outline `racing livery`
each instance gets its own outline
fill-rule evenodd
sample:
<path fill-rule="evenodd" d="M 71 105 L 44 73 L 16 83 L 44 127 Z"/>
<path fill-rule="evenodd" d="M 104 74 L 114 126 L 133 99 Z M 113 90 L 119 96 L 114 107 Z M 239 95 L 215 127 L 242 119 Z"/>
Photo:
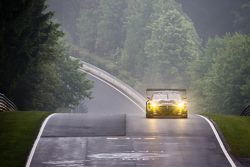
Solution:
<path fill-rule="evenodd" d="M 173 117 L 171 116 L 178 117 L 187 118 L 188 115 L 187 110 L 186 91 L 185 89 L 147 89 L 146 92 L 148 96 L 148 92 L 152 92 L 152 94 L 148 99 L 146 103 L 146 118 L 159 117 Z"/>

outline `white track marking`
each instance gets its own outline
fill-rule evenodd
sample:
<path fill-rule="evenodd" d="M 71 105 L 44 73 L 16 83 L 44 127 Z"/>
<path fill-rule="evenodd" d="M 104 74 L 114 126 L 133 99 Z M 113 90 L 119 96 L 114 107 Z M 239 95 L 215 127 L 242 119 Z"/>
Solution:
<path fill-rule="evenodd" d="M 221 139 L 220 138 L 218 133 L 216 129 L 211 121 L 205 117 L 201 115 L 197 115 L 199 116 L 207 121 L 211 128 L 221 148 L 224 154 L 232 167 L 236 167 L 235 163 L 234 162 L 225 148 L 225 147 Z M 131 101 L 141 109 L 141 111 L 145 113 L 144 109 L 143 109 L 132 99 L 118 89 L 109 83 L 102 79 L 92 74 L 88 73 L 88 74 L 105 83 L 119 92 L 129 99 Z"/>
<path fill-rule="evenodd" d="M 225 147 L 222 141 L 219 136 L 219 135 L 216 129 L 211 121 L 205 117 L 201 115 L 197 115 L 199 116 L 207 121 L 211 128 L 222 150 L 227 159 L 232 167 L 236 167 L 236 165 L 225 148 Z M 48 121 L 52 116 L 56 115 L 56 113 L 55 113 L 46 118 L 41 127 L 38 135 L 33 146 L 27 161 L 26 166 L 26 167 L 30 167 L 31 162 L 35 151 L 42 134 L 43 131 Z M 144 109 L 140 106 L 132 99 L 121 91 L 109 83 L 102 79 L 90 73 L 86 72 L 87 73 L 97 79 L 103 82 L 117 91 L 123 95 L 136 105 L 141 111 L 145 113 Z"/>
<path fill-rule="evenodd" d="M 48 121 L 52 116 L 56 115 L 56 113 L 55 113 L 51 115 L 46 118 L 41 127 L 38 135 L 34 143 L 31 151 L 27 161 L 26 163 L 26 167 L 30 167 L 31 162 L 35 152 L 36 148 L 41 137 L 43 131 Z M 111 87 L 123 95 L 136 105 L 142 112 L 145 112 L 143 108 L 140 106 L 132 99 L 118 89 L 109 83 L 102 79 L 90 73 L 86 72 L 87 73 L 97 79 Z"/>
<path fill-rule="evenodd" d="M 26 167 L 30 167 L 31 162 L 35 152 L 37 146 L 42 134 L 45 127 L 48 121 L 52 116 L 56 115 L 56 113 L 49 115 L 45 120 L 42 125 L 40 129 L 37 137 L 34 143 L 31 151 L 29 155 L 28 159 L 26 163 Z"/>
<path fill-rule="evenodd" d="M 86 72 L 88 74 L 101 81 L 102 82 L 103 82 L 117 91 L 123 95 L 136 105 L 139 109 L 140 108 L 141 111 L 145 113 L 144 109 L 139 105 L 132 99 L 124 93 L 114 86 L 106 81 L 90 73 Z"/>
<path fill-rule="evenodd" d="M 197 115 L 199 116 L 207 121 L 213 131 L 213 133 L 214 133 L 217 140 L 224 154 L 232 167 L 236 167 L 236 165 L 225 148 L 225 147 L 216 129 L 211 121 L 207 118 L 201 115 Z"/>

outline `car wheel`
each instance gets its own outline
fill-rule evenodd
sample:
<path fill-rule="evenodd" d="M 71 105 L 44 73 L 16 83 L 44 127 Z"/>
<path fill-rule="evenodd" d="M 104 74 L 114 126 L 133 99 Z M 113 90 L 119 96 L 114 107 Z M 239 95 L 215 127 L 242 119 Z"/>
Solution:
<path fill-rule="evenodd" d="M 188 114 L 184 115 L 183 114 L 183 118 L 188 118 Z"/>
<path fill-rule="evenodd" d="M 146 114 L 146 118 L 152 118 L 153 116 L 149 114 Z"/>

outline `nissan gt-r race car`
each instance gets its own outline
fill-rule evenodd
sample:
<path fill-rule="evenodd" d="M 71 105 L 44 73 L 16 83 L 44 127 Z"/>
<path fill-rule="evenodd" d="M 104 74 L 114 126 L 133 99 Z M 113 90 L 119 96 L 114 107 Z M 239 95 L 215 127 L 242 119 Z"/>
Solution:
<path fill-rule="evenodd" d="M 146 92 L 148 99 L 146 103 L 146 118 L 161 117 L 174 117 L 187 118 L 188 115 L 187 110 L 186 90 L 184 89 L 147 89 Z"/>

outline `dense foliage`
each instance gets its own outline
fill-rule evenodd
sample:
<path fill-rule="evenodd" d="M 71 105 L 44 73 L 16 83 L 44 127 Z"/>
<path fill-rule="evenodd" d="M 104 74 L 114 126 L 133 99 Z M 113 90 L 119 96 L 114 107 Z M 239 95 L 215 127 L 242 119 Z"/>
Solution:
<path fill-rule="evenodd" d="M 84 75 L 78 72 L 78 63 L 74 62 L 69 59 L 68 49 L 63 42 L 63 34 L 59 29 L 59 25 L 54 23 L 52 20 L 53 13 L 46 11 L 45 0 L 27 0 L 25 1 L 17 1 L 13 3 L 9 1 L 1 1 L 0 9 L 1 13 L 0 20 L 1 25 L 0 38 L 0 51 L 1 55 L 0 60 L 0 74 L 1 78 L 0 87 L 0 91 L 5 94 L 13 100 L 21 110 L 47 110 L 51 111 L 61 107 L 68 107 L 78 103 L 78 102 L 86 97 L 89 97 L 89 90 L 91 87 L 91 83 L 84 78 Z"/>
<path fill-rule="evenodd" d="M 229 113 L 233 113 L 238 114 L 242 109 L 245 106 L 250 102 L 250 57 L 250 36 L 237 33 L 233 35 L 228 34 L 221 38 L 217 37 L 209 40 L 204 50 L 202 55 L 196 61 L 193 65 L 193 69 L 192 70 L 194 75 L 193 82 L 193 93 L 195 94 L 197 105 L 200 111 L 210 111 L 220 113 L 220 112 Z"/>
<path fill-rule="evenodd" d="M 191 20 L 183 13 L 179 4 L 172 0 L 165 1 L 163 0 L 147 0 L 143 1 L 129 0 L 106 0 L 104 1 L 86 0 L 84 1 L 74 1 L 75 6 L 82 6 L 82 9 L 79 9 L 79 16 L 76 20 L 76 28 L 79 39 L 76 47 L 86 53 L 91 53 L 91 56 L 81 55 L 87 60 L 101 67 L 122 79 L 128 81 L 128 83 L 142 90 L 147 86 L 153 87 L 156 86 L 164 86 L 167 84 L 175 88 L 177 83 L 180 86 L 187 86 L 186 78 L 187 78 L 186 72 L 188 64 L 199 54 L 199 39 Z M 94 54 L 101 61 L 97 64 Z M 55 1 L 51 5 L 53 8 Z M 107 59 L 110 63 L 106 63 Z"/>
<path fill-rule="evenodd" d="M 242 33 L 249 34 L 250 34 L 250 14 L 249 16 L 250 10 L 250 3 L 249 1 L 245 3 L 242 3 L 240 7 L 236 10 L 235 14 L 234 25 L 237 31 Z"/>
<path fill-rule="evenodd" d="M 149 83 L 149 86 L 166 87 L 167 84 L 169 88 L 174 87 L 187 87 L 188 83 L 187 68 L 192 61 L 198 56 L 199 52 L 199 42 L 198 37 L 191 21 L 182 13 L 177 4 L 165 1 L 158 1 L 161 3 L 155 3 L 154 8 L 153 20 L 148 27 L 151 32 L 150 38 L 146 41 L 144 49 L 146 54 L 147 67 L 145 71 L 148 79 L 143 82 Z"/>
<path fill-rule="evenodd" d="M 242 107 L 249 102 L 249 74 L 248 70 L 249 44 L 249 2 L 246 0 L 239 1 L 231 0 L 211 1 L 187 0 L 101 0 L 71 0 L 72 4 L 69 6 L 65 6 L 67 0 L 49 0 L 50 7 L 57 12 L 59 22 L 65 23 L 65 27 L 69 27 L 66 23 L 75 20 L 75 23 L 70 26 L 76 26 L 76 31 L 72 32 L 68 29 L 66 30 L 72 39 L 76 33 L 77 39 L 74 45 L 77 51 L 75 55 L 84 58 L 84 60 L 94 64 L 113 74 L 133 86 L 140 91 L 144 91 L 146 87 L 183 87 L 190 88 L 190 93 L 192 97 L 192 104 L 196 104 L 197 111 L 226 112 L 235 113 L 239 113 Z M 78 13 L 77 19 L 73 18 L 66 20 L 71 16 L 65 12 L 70 10 L 73 5 L 75 8 L 74 13 Z M 64 5 L 64 11 L 57 10 L 56 4 Z"/>
<path fill-rule="evenodd" d="M 182 4 L 184 12 L 193 20 L 194 24 L 199 35 L 206 42 L 209 38 L 217 36 L 222 36 L 226 33 L 232 33 L 240 29 L 244 29 L 249 31 L 249 0 L 175 0 Z M 238 21 L 242 22 L 239 24 L 238 23 Z"/>

